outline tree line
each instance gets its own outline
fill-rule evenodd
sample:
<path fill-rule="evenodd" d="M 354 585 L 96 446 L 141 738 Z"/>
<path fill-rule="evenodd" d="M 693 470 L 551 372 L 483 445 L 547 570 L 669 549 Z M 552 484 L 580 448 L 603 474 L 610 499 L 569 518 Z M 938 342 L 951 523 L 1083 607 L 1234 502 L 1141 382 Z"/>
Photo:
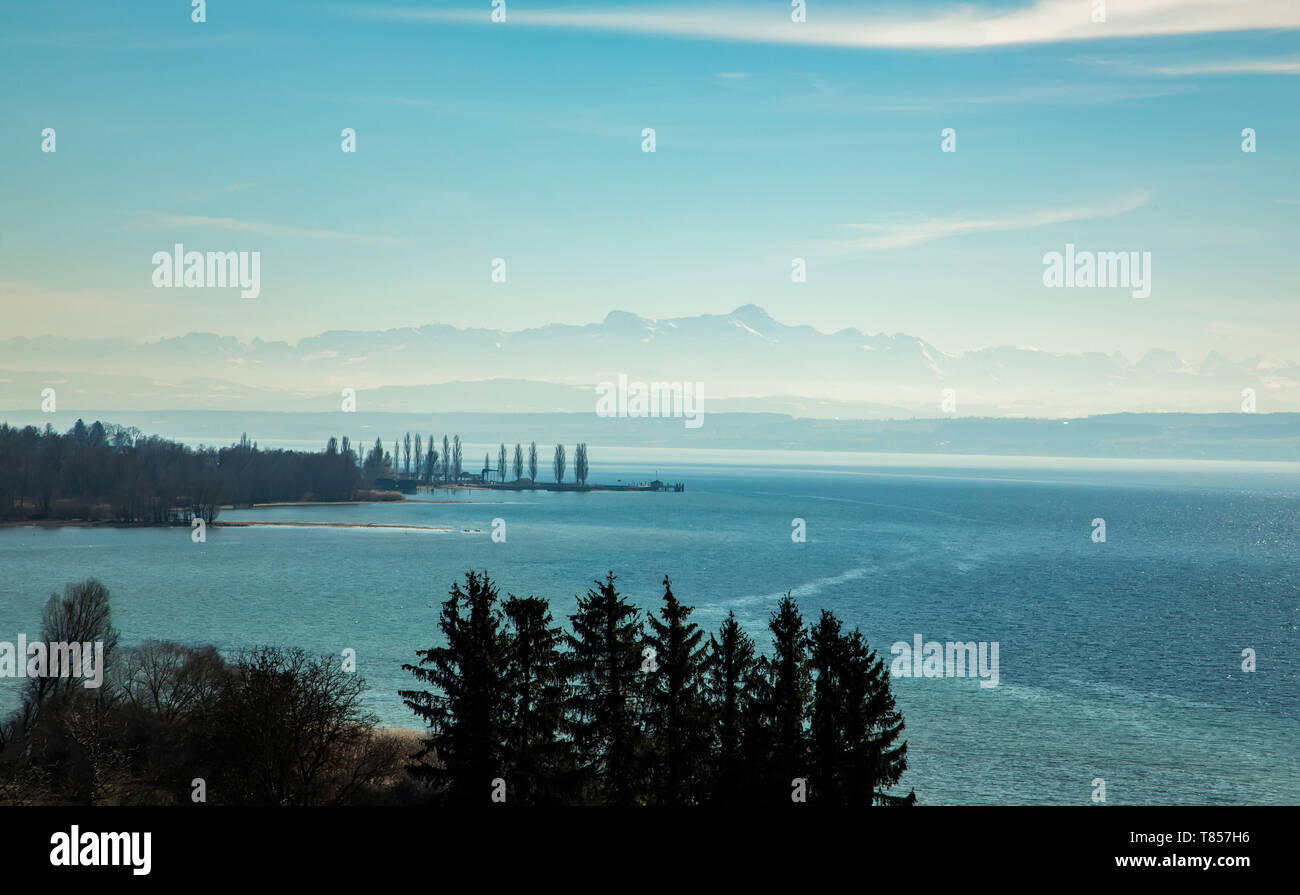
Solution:
<path fill-rule="evenodd" d="M 425 442 L 420 435 L 408 432 L 391 442 L 391 448 L 386 449 L 382 438 L 377 437 L 368 452 L 357 451 L 356 459 L 363 477 L 369 481 L 384 477 L 402 477 L 432 486 L 449 483 L 459 483 L 464 472 L 463 444 L 459 435 L 443 436 L 440 451 L 432 433 Z M 518 442 L 510 453 L 505 443 L 500 443 L 494 464 L 490 451 L 484 455 L 481 477 L 483 481 L 510 482 L 536 482 L 539 468 L 538 449 L 535 440 L 526 449 Z M 574 447 L 573 482 L 585 486 L 588 477 L 587 444 L 581 443 Z M 553 451 L 552 470 L 557 485 L 563 483 L 568 466 L 566 447 L 562 444 L 556 444 Z"/>
<path fill-rule="evenodd" d="M 429 688 L 401 691 L 400 696 L 427 727 L 421 741 L 381 728 L 363 704 L 365 681 L 336 656 L 276 647 L 260 647 L 226 659 L 213 648 L 156 641 L 125 649 L 113 624 L 108 589 L 92 578 L 51 597 L 41 617 L 43 643 L 104 643 L 103 685 L 87 689 L 77 677 L 27 677 L 16 710 L 0 724 L 0 804 L 182 804 L 315 805 L 327 804 L 546 805 L 608 804 L 770 806 L 802 802 L 835 806 L 911 805 L 916 798 L 894 792 L 907 768 L 907 748 L 885 665 L 857 630 L 849 632 L 830 611 L 808 625 L 790 595 L 780 600 L 769 620 L 771 651 L 761 655 L 732 613 L 707 640 L 666 579 L 659 612 L 645 615 L 619 593 L 612 573 L 581 597 L 567 632 L 555 624 L 546 599 L 509 596 L 503 602 L 487 574 L 470 572 L 452 587 L 439 615 L 440 645 L 422 651 L 404 668 Z"/>
<path fill-rule="evenodd" d="M 322 452 L 263 450 L 243 436 L 238 444 L 222 448 L 194 448 L 156 436 L 143 436 L 138 429 L 96 422 L 88 426 L 79 419 L 73 427 L 61 435 L 50 426 L 17 428 L 0 422 L 0 520 L 76 519 L 158 524 L 188 521 L 196 516 L 212 522 L 222 505 L 245 505 L 279 501 L 356 499 L 367 487 L 358 472 L 348 439 L 331 438 Z"/>
<path fill-rule="evenodd" d="M 402 666 L 430 688 L 401 691 L 405 704 L 430 728 L 410 772 L 434 786 L 439 801 L 476 805 L 490 798 L 520 804 L 777 805 L 804 802 L 843 806 L 913 804 L 916 796 L 893 793 L 907 766 L 904 724 L 891 692 L 888 669 L 858 630 L 847 632 L 835 614 L 823 610 L 814 624 L 806 624 L 796 602 L 787 593 L 770 617 L 771 652 L 761 655 L 732 612 L 708 641 L 666 579 L 659 613 L 645 615 L 618 592 L 613 572 L 580 598 L 568 632 L 555 624 L 546 599 L 510 596 L 503 602 L 487 573 L 468 572 L 463 586 L 454 584 L 438 618 L 444 644 L 418 652 L 418 662 Z"/>
<path fill-rule="evenodd" d="M 0 521 L 76 520 L 155 524 L 188 523 L 195 517 L 213 522 L 221 506 L 309 500 L 342 501 L 372 496 L 375 478 L 407 476 L 429 485 L 460 481 L 463 462 L 461 436 L 443 437 L 441 453 L 430 435 L 426 446 L 418 434 L 394 441 L 388 451 L 378 437 L 369 452 L 346 437 L 331 437 L 321 452 L 261 449 L 245 436 L 229 447 L 191 447 L 156 436 L 144 436 L 138 429 L 96 421 L 88 426 L 80 419 L 66 432 L 0 423 Z M 516 443 L 511 464 L 504 443 L 499 446 L 494 479 L 504 484 L 513 468 L 513 481 L 537 481 L 539 452 L 534 441 L 527 449 Z M 573 482 L 585 485 L 588 473 L 586 444 L 578 444 L 574 453 Z M 555 445 L 553 467 L 556 483 L 562 483 L 568 467 L 564 445 Z M 484 480 L 492 480 L 492 461 L 484 457 Z"/>

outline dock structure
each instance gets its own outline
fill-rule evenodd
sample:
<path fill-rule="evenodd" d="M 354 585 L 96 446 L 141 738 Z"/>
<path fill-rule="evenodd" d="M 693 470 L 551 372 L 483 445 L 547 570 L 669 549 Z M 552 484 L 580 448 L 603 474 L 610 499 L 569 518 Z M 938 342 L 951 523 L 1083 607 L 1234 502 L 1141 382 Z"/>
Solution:
<path fill-rule="evenodd" d="M 504 491 L 550 491 L 573 492 L 610 491 L 623 492 L 685 492 L 685 483 L 669 483 L 658 479 L 648 482 L 606 484 L 590 483 L 571 483 L 537 482 L 527 479 L 510 482 L 498 482 L 475 475 L 462 474 L 459 481 L 455 483 L 437 482 L 420 486 L 421 490 L 430 491 L 459 489 L 474 489 Z"/>

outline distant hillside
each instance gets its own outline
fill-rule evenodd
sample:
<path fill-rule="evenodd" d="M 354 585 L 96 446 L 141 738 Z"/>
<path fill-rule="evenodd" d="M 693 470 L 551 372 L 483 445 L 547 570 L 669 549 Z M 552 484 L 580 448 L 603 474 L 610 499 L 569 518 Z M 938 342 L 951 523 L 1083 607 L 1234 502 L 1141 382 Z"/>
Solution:
<path fill-rule="evenodd" d="M 320 448 L 330 436 L 346 436 L 369 446 L 378 436 L 386 444 L 407 432 L 437 435 L 459 433 L 468 445 L 480 446 L 536 440 L 539 446 L 586 441 L 597 456 L 601 447 L 738 449 L 1077 457 L 1300 461 L 1300 414 L 1114 414 L 1064 420 L 973 418 L 896 420 L 892 421 L 801 419 L 779 414 L 707 413 L 702 428 L 688 431 L 680 419 L 600 419 L 590 412 L 545 414 L 425 413 L 311 413 L 150 411 L 126 412 L 92 411 L 84 414 L 86 420 L 100 419 L 193 444 L 225 445 L 237 442 L 242 432 L 266 446 Z M 0 419 L 15 424 L 52 425 L 61 432 L 72 426 L 78 414 L 0 413 Z"/>

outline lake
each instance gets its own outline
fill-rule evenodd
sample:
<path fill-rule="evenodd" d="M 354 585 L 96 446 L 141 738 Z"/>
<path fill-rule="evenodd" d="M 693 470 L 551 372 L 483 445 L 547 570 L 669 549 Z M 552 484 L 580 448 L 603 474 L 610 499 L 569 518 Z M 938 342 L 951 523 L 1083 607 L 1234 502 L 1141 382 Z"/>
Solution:
<path fill-rule="evenodd" d="M 792 591 L 810 623 L 825 608 L 861 630 L 886 659 L 898 640 L 997 642 L 998 686 L 981 688 L 978 677 L 894 678 L 895 695 L 906 720 L 910 767 L 903 780 L 924 804 L 1089 803 L 1098 776 L 1112 804 L 1300 803 L 1300 465 L 1279 463 L 1205 463 L 708 452 L 624 453 L 602 465 L 594 448 L 591 481 L 662 479 L 687 483 L 685 493 L 440 492 L 396 504 L 277 507 L 222 512 L 221 520 L 391 525 L 397 528 L 259 526 L 209 529 L 206 544 L 192 543 L 188 529 L 0 528 L 0 641 L 38 635 L 40 610 L 50 593 L 82 577 L 97 576 L 111 588 L 115 621 L 128 645 L 151 637 L 237 650 L 260 644 L 291 645 L 326 654 L 354 648 L 373 710 L 386 725 L 416 726 L 395 692 L 415 683 L 399 666 L 437 641 L 437 610 L 451 583 L 470 568 L 487 569 L 504 594 L 545 596 L 564 623 L 577 595 L 612 569 L 623 591 L 642 607 L 658 607 L 665 573 L 700 625 L 712 632 L 731 609 L 765 649 L 765 624 L 780 595 Z M 2 680 L 0 710 L 13 709 L 18 681 Z M 1242 651 L 1257 653 L 1257 672 L 1242 671 Z M 491 540 L 494 518 L 505 520 L 505 543 Z M 806 523 L 806 543 L 790 538 L 795 518 Z M 1106 542 L 1092 540 L 1095 518 L 1105 519 Z"/>

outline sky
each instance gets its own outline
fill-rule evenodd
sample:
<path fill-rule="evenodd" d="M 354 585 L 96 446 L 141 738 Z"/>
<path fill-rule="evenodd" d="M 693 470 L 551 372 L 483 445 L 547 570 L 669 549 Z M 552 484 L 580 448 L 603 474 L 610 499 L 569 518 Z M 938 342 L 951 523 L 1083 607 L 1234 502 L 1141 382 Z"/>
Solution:
<path fill-rule="evenodd" d="M 810 0 L 799 24 L 786 1 L 582 4 L 506 0 L 506 22 L 492 23 L 492 2 L 210 2 L 200 24 L 186 2 L 0 4 L 0 340 L 16 336 L 167 338 L 195 331 L 290 342 L 328 330 L 375 330 L 435 323 L 508 329 L 597 321 L 616 308 L 654 319 L 724 312 L 754 302 L 783 323 L 917 335 L 949 352 L 1001 345 L 1142 355 L 1147 349 L 1300 359 L 1300 278 L 1294 265 L 1300 197 L 1300 3 L 1251 0 L 1133 0 L 1107 3 L 1105 22 L 1093 22 L 1094 1 L 878 4 Z M 243 299 L 235 289 L 154 289 L 152 256 L 180 242 L 189 250 L 261 252 L 261 295 Z M 1078 250 L 1151 252 L 1151 295 L 1136 299 L 1128 289 L 1054 289 L 1043 286 L 1044 253 Z M 792 258 L 806 259 L 807 283 L 791 282 Z M 356 153 L 341 152 L 343 128 L 356 130 Z M 56 129 L 56 152 L 41 152 L 44 128 Z M 506 282 L 492 282 L 492 259 L 505 258 Z M 1254 128 L 1257 152 L 1242 152 L 1243 128 Z M 941 151 L 943 129 L 955 130 L 957 152 Z M 655 128 L 656 152 L 643 152 L 643 128 Z"/>

